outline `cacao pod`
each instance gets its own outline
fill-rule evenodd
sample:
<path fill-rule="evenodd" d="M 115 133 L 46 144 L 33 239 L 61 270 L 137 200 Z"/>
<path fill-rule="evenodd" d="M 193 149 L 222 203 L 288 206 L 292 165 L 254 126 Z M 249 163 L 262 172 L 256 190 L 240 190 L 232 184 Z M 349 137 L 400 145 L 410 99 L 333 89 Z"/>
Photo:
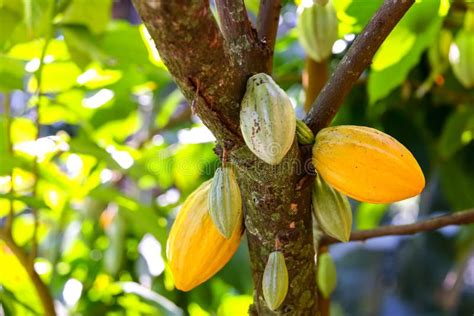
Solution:
<path fill-rule="evenodd" d="M 233 169 L 228 166 L 217 169 L 214 176 L 209 194 L 209 211 L 211 219 L 219 232 L 227 239 L 231 238 L 232 234 L 237 226 L 241 225 L 243 219 L 241 194 L 239 186 L 235 177 Z"/>
<path fill-rule="evenodd" d="M 205 182 L 190 195 L 183 204 L 171 229 L 167 243 L 167 256 L 173 276 L 176 288 L 184 291 L 188 291 L 199 285 L 209 279 L 223 267 L 230 259 L 238 248 L 240 242 L 242 231 L 242 225 L 237 225 L 230 239 L 225 239 L 214 226 L 210 217 L 208 209 L 208 196 L 211 185 L 211 180 Z"/>
<path fill-rule="evenodd" d="M 389 203 L 409 198 L 418 194 L 424 189 L 425 181 L 422 170 L 413 156 L 406 148 L 395 139 L 388 135 L 372 128 L 357 126 L 338 126 L 323 129 L 317 134 L 313 151 L 313 163 L 318 172 L 327 183 L 340 192 L 359 201 L 374 203 Z"/>
<path fill-rule="evenodd" d="M 291 147 L 294 141 L 296 125 L 294 109 L 289 98 L 286 94 L 273 80 L 270 76 L 264 73 L 259 73 L 249 78 L 247 85 L 246 92 L 241 103 L 240 122 L 241 130 L 246 144 L 253 153 L 259 158 L 269 164 L 275 165 L 280 163 Z"/>
<path fill-rule="evenodd" d="M 453 71 L 456 77 L 464 87 L 469 88 L 474 87 L 474 26 L 470 26 L 474 23 L 474 13 L 468 10 L 466 15 L 464 28 L 460 30 L 450 48 L 449 58 Z"/>
<path fill-rule="evenodd" d="M 298 20 L 297 18 L 298 39 L 308 55 L 317 62 L 321 62 L 331 56 L 333 45 L 338 38 L 338 22 L 336 12 L 331 2 L 324 6 L 313 3 L 314 4 L 300 6 Z"/>
<path fill-rule="evenodd" d="M 266 303 L 271 310 L 276 310 L 283 302 L 286 296 L 288 289 L 288 273 L 283 253 L 279 251 L 275 251 L 270 253 L 264 272 L 263 276 L 262 285 L 263 295 Z"/>
<path fill-rule="evenodd" d="M 337 285 L 337 274 L 335 265 L 331 256 L 329 253 L 324 253 L 318 256 L 317 269 L 317 284 L 320 291 L 324 298 L 328 299 L 336 287 Z"/>
<path fill-rule="evenodd" d="M 312 192 L 312 201 L 314 214 L 318 225 L 326 234 L 344 242 L 349 241 L 352 225 L 352 214 L 349 202 L 346 196 L 340 193 L 327 184 L 322 177 L 318 174 L 315 180 Z"/>
<path fill-rule="evenodd" d="M 296 133 L 298 142 L 303 145 L 309 145 L 314 143 L 314 134 L 308 126 L 301 120 L 296 120 Z"/>

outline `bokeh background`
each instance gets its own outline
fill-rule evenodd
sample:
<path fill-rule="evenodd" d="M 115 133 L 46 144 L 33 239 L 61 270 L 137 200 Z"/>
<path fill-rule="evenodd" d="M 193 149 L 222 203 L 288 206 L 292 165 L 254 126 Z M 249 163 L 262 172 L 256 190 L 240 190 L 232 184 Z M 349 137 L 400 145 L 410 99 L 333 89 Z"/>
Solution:
<path fill-rule="evenodd" d="M 188 293 L 175 290 L 165 257 L 167 232 L 183 200 L 201 183 L 212 176 L 219 163 L 213 151 L 214 137 L 191 112 L 189 106 L 174 84 L 129 0 L 9 0 L 0 2 L 0 228 L 6 227 L 9 209 L 14 211 L 13 241 L 28 253 L 36 239 L 40 247 L 33 267 L 50 289 L 60 315 L 219 315 L 245 315 L 252 300 L 252 284 L 245 240 L 231 262 L 211 280 Z M 421 165 L 427 180 L 427 187 L 420 196 L 390 205 L 375 205 L 351 201 L 354 214 L 354 230 L 368 229 L 387 224 L 407 224 L 432 216 L 474 208 L 474 89 L 463 86 L 452 70 L 451 64 L 458 62 L 461 54 L 453 40 L 461 30 L 469 1 L 423 0 L 417 2 L 386 41 L 347 98 L 334 123 L 372 126 L 395 137 L 412 151 Z M 338 284 L 330 302 L 333 316 L 382 315 L 472 315 L 474 311 L 474 226 L 447 227 L 438 231 L 407 237 L 384 237 L 361 243 L 331 245 L 330 252 L 336 262 Z M 283 1 L 274 65 L 274 79 L 289 93 L 299 117 L 304 117 L 302 79 L 306 54 L 298 42 L 298 32 L 295 27 L 298 2 Z M 0 315 L 42 315 L 41 305 L 26 272 L 9 247 L 0 240 Z M 334 45 L 329 70 L 333 70 L 383 0 L 334 0 L 340 24 L 339 39 Z M 259 0 L 248 0 L 247 5 L 251 19 L 255 21 Z M 37 238 L 33 238 L 36 214 L 38 214 Z M 474 46 L 470 58 L 474 61 Z"/>

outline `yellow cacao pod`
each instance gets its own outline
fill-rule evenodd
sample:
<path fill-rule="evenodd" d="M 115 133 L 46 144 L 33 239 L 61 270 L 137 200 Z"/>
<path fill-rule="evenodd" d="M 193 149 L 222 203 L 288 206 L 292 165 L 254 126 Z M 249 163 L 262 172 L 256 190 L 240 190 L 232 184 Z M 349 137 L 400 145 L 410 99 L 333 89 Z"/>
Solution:
<path fill-rule="evenodd" d="M 327 184 L 319 174 L 315 180 L 312 192 L 312 199 L 313 211 L 318 225 L 326 234 L 344 242 L 349 241 L 352 225 L 352 214 L 349 202 L 346 196 L 340 193 Z"/>
<path fill-rule="evenodd" d="M 336 12 L 331 2 L 328 2 L 325 6 L 315 3 L 310 3 L 308 6 L 305 2 L 299 9 L 299 15 L 297 20 L 298 38 L 301 44 L 309 56 L 316 61 L 320 62 L 331 56 L 333 43 L 338 39 L 338 22 Z"/>
<path fill-rule="evenodd" d="M 301 120 L 296 120 L 296 133 L 298 142 L 303 145 L 309 145 L 314 143 L 314 134 L 308 126 Z"/>
<path fill-rule="evenodd" d="M 323 296 L 328 299 L 336 287 L 337 285 L 337 274 L 335 265 L 331 256 L 329 253 L 324 253 L 318 256 L 317 269 L 317 284 L 320 291 Z"/>
<path fill-rule="evenodd" d="M 283 253 L 279 251 L 275 251 L 270 253 L 264 272 L 263 276 L 262 285 L 263 295 L 266 303 L 271 310 L 276 310 L 283 302 L 286 296 L 288 289 L 288 273 Z"/>
<path fill-rule="evenodd" d="M 189 291 L 207 280 L 220 270 L 230 259 L 238 248 L 240 242 L 242 231 L 242 226 L 238 225 L 235 229 L 230 239 L 225 239 L 214 226 L 210 217 L 208 209 L 208 196 L 211 185 L 211 180 L 205 182 L 190 195 L 185 201 L 179 212 L 170 232 L 167 243 L 167 256 L 173 276 L 176 288 L 185 291 Z"/>
<path fill-rule="evenodd" d="M 292 145 L 294 140 L 296 127 L 296 119 L 293 107 L 289 98 L 286 94 L 273 80 L 270 76 L 264 73 L 259 73 L 249 78 L 247 85 L 246 92 L 241 103 L 240 122 L 241 130 L 246 144 L 253 153 L 259 158 L 269 164 L 275 165 L 280 163 Z"/>
<path fill-rule="evenodd" d="M 209 195 L 209 211 L 211 219 L 219 232 L 227 239 L 231 238 L 236 227 L 241 225 L 243 219 L 242 210 L 242 202 L 240 189 L 234 174 L 233 168 L 229 166 L 225 166 L 216 170 L 212 183 Z"/>
<path fill-rule="evenodd" d="M 474 26 L 470 27 L 471 21 L 470 23 L 465 23 L 464 29 L 460 30 L 450 48 L 449 55 L 449 59 L 454 73 L 456 77 L 464 87 L 469 88 L 474 87 Z M 471 17 L 474 13 L 468 11 L 466 14 L 466 22 L 472 20 L 474 24 L 474 16 Z"/>
<path fill-rule="evenodd" d="M 413 155 L 393 137 L 372 128 L 357 126 L 338 126 L 323 129 L 317 134 L 313 151 L 313 163 L 318 172 L 332 187 L 348 196 L 360 201 L 374 203 L 389 203 L 409 198 L 418 194 L 424 189 L 425 181 L 422 171 Z"/>

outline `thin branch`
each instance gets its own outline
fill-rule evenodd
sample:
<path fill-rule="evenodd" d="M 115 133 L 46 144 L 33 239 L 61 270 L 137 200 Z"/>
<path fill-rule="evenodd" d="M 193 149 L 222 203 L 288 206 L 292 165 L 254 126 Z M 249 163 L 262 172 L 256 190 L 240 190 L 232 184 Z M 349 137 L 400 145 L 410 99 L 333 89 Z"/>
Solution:
<path fill-rule="evenodd" d="M 394 235 L 410 235 L 422 232 L 430 231 L 451 225 L 465 225 L 474 223 L 474 209 L 470 209 L 462 212 L 457 212 L 453 214 L 441 216 L 418 222 L 413 224 L 403 225 L 396 225 L 384 226 L 369 230 L 356 231 L 351 234 L 350 241 L 364 241 L 373 238 Z M 321 241 L 321 245 L 328 245 L 340 242 L 328 236 L 324 236 Z"/>
<path fill-rule="evenodd" d="M 24 268 L 33 284 L 43 307 L 44 311 L 44 315 L 49 316 L 56 316 L 54 305 L 54 301 L 49 290 L 35 270 L 33 263 L 30 259 L 28 254 L 21 247 L 17 245 L 13 239 L 12 235 L 4 230 L 0 230 L 0 240 L 3 240 L 8 247 L 12 252 Z"/>
<path fill-rule="evenodd" d="M 5 92 L 4 99 L 4 113 L 6 122 L 5 131 L 6 136 L 7 148 L 10 158 L 13 158 L 13 147 L 11 135 L 11 126 L 12 118 L 11 113 L 10 94 Z M 12 227 L 14 218 L 14 203 L 11 199 L 9 205 L 9 210 L 4 229 L 8 232 L 11 232 Z M 13 196 L 14 192 L 14 179 L 13 166 L 11 166 L 10 175 L 10 192 Z"/>
<path fill-rule="evenodd" d="M 268 73 L 271 73 L 273 58 L 273 54 L 278 28 L 280 12 L 282 7 L 281 0 L 261 0 L 260 2 L 259 11 L 257 19 L 257 32 L 260 40 L 265 42 L 270 52 L 269 56 L 267 60 L 267 65 Z"/>
<path fill-rule="evenodd" d="M 315 134 L 323 128 L 329 125 L 341 106 L 345 97 L 366 67 L 370 64 L 374 55 L 383 42 L 404 15 L 416 0 L 386 0 L 362 32 L 356 39 L 347 53 L 341 61 L 335 71 L 315 102 L 305 120 L 308 125 Z"/>
<path fill-rule="evenodd" d="M 37 87 L 36 94 L 37 98 L 36 111 L 35 125 L 37 133 L 35 137 L 36 141 L 40 138 L 41 118 L 42 84 L 44 61 L 46 54 L 52 35 L 49 31 L 45 38 L 44 46 L 43 46 L 40 57 L 40 62 L 39 67 L 37 71 Z M 34 227 L 32 239 L 32 247 L 30 255 L 30 259 L 33 263 L 37 255 L 38 249 L 38 236 L 39 218 L 39 214 L 37 208 L 32 207 L 32 213 L 34 221 Z M 35 177 L 35 182 L 34 182 L 32 195 L 34 198 L 37 194 L 39 176 L 38 167 L 38 158 L 35 154 L 32 171 Z"/>
<path fill-rule="evenodd" d="M 255 34 L 250 21 L 248 17 L 246 8 L 243 0 L 216 0 L 216 4 L 222 31 L 225 40 L 231 44 L 235 49 L 244 50 L 252 47 L 255 40 Z M 240 45 L 242 41 L 252 43 L 251 45 Z"/>

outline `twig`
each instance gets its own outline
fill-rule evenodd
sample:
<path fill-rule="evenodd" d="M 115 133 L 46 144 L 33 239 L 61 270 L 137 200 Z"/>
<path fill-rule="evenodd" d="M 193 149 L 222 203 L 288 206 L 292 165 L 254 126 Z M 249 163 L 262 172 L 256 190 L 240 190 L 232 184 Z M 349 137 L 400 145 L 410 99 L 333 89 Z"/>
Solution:
<path fill-rule="evenodd" d="M 357 80 L 363 71 L 371 62 L 374 55 L 383 42 L 404 15 L 416 0 L 391 0 L 384 3 L 352 45 L 319 95 L 305 121 L 315 134 L 323 128 L 329 125 L 342 104 L 345 97 L 353 85 Z"/>
<path fill-rule="evenodd" d="M 268 73 L 271 73 L 272 67 L 273 58 L 273 54 L 278 28 L 279 18 L 282 5 L 281 4 L 281 0 L 261 0 L 260 2 L 259 11 L 257 19 L 257 32 L 260 39 L 265 42 L 267 46 L 270 51 L 267 61 L 267 67 Z"/>
<path fill-rule="evenodd" d="M 350 239 L 351 242 L 356 241 L 364 241 L 373 238 L 394 235 L 410 235 L 422 232 L 430 231 L 451 225 L 464 225 L 474 223 L 474 209 L 458 212 L 453 214 L 441 216 L 429 219 L 412 224 L 404 225 L 394 225 L 384 226 L 369 230 L 356 231 L 351 234 Z M 327 245 L 339 243 L 339 241 L 328 236 L 324 236 L 321 240 L 321 245 Z"/>

